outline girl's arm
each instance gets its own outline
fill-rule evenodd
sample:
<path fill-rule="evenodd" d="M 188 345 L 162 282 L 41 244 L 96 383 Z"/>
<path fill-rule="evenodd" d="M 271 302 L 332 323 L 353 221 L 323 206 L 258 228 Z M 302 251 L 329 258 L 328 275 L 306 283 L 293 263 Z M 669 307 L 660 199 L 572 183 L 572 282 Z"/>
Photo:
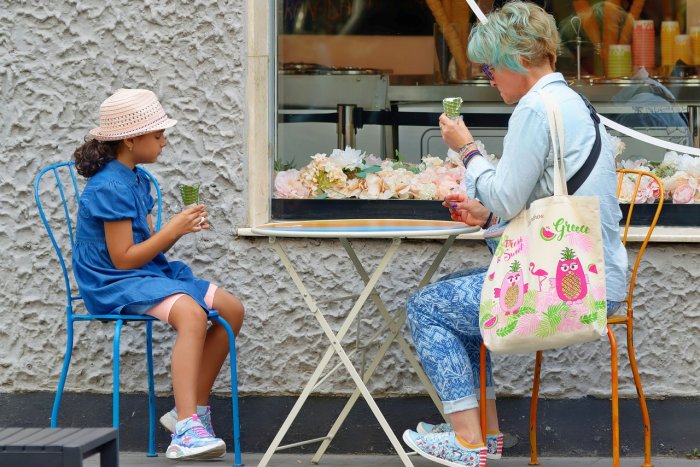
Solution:
<path fill-rule="evenodd" d="M 152 236 L 156 234 L 152 221 L 152 217 L 149 213 L 147 216 L 147 220 L 149 227 L 150 232 Z M 160 252 L 165 253 L 176 243 L 176 240 L 169 244 Z"/>
<path fill-rule="evenodd" d="M 204 205 L 198 205 L 186 209 L 172 218 L 161 230 L 143 242 L 137 244 L 133 243 L 132 221 L 129 219 L 104 223 L 106 243 L 112 262 L 117 269 L 136 269 L 141 268 L 163 251 L 168 249 L 185 234 L 193 232 L 198 232 L 207 226 L 206 222 L 200 225 L 201 218 L 206 218 L 206 213 Z"/>

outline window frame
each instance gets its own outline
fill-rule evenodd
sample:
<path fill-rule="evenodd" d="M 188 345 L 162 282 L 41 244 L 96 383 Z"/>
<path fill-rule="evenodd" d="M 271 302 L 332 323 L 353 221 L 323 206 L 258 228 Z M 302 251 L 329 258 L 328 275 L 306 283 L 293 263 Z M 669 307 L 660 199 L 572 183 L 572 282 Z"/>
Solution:
<path fill-rule="evenodd" d="M 247 32 L 246 36 L 247 48 L 246 94 L 247 110 L 247 137 L 248 201 L 247 223 L 250 227 L 268 222 L 270 218 L 272 163 L 275 145 L 275 130 L 272 119 L 275 114 L 276 104 L 276 83 L 274 69 L 276 61 L 274 33 L 276 21 L 274 4 L 275 0 L 247 0 Z"/>

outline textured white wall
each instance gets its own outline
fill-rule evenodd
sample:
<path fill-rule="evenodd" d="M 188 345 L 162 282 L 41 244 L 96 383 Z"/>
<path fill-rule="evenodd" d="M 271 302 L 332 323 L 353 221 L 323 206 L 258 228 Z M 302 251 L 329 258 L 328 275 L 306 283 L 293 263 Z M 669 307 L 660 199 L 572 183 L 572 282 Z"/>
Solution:
<path fill-rule="evenodd" d="M 237 238 L 230 234 L 236 225 L 245 225 L 247 186 L 245 173 L 246 145 L 244 1 L 143 2 L 136 8 L 133 2 L 50 2 L 18 2 L 0 1 L 0 195 L 0 303 L 0 392 L 54 391 L 65 345 L 62 293 L 56 261 L 38 218 L 31 191 L 34 175 L 46 164 L 67 159 L 95 122 L 99 103 L 118 87 L 146 87 L 154 90 L 178 125 L 168 133 L 169 143 L 159 163 L 149 168 L 161 179 L 168 214 L 176 207 L 176 183 L 187 180 L 201 180 L 217 233 L 196 241 L 185 239 L 170 254 L 191 263 L 197 272 L 239 295 L 247 306 L 247 319 L 238 343 L 240 384 L 243 394 L 298 394 L 326 346 L 313 346 L 324 337 L 265 239 Z M 638 309 L 637 350 L 647 394 L 652 397 L 700 396 L 700 265 L 699 244 L 652 244 L 641 269 Z M 607 344 L 602 343 L 546 353 L 543 371 L 543 395 L 565 398 L 605 394 L 608 383 Z M 361 287 L 340 245 L 335 241 L 293 240 L 284 243 L 316 299 L 360 292 Z M 67 390 L 110 393 L 111 343 L 107 326 L 96 323 L 88 327 L 79 324 L 76 349 Z M 434 241 L 408 241 L 378 288 L 391 309 L 401 309 L 416 282 L 416 271 L 423 271 L 440 246 Z M 423 391 L 399 350 L 393 346 L 369 387 L 380 395 L 408 395 Z M 122 390 L 141 391 L 145 388 L 142 330 L 125 329 L 122 342 Z M 496 357 L 496 377 L 502 396 L 528 393 L 533 357 Z M 166 325 L 155 325 L 156 382 L 159 393 L 169 393 L 169 354 L 174 334 Z M 439 274 L 487 262 L 486 248 L 478 242 L 457 242 Z M 373 267 L 387 246 L 385 241 L 356 241 L 360 257 Z M 321 391 L 347 394 L 353 387 L 341 371 Z M 363 314 L 362 329 L 367 333 L 381 325 L 372 306 Z M 634 390 L 623 359 L 623 396 L 633 396 Z M 338 325 L 348 304 L 333 304 L 330 321 Z M 214 389 L 224 395 L 230 383 L 224 374 Z M 621 351 L 627 346 L 619 333 Z"/>

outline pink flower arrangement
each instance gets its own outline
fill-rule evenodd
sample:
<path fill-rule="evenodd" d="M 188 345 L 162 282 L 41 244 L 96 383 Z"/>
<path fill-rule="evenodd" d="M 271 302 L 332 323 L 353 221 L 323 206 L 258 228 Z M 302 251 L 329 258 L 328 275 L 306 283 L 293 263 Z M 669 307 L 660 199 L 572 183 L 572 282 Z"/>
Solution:
<path fill-rule="evenodd" d="M 279 198 L 320 198 L 397 199 L 442 200 L 450 193 L 464 192 L 463 182 L 465 170 L 458 158 L 450 153 L 443 161 L 440 157 L 426 156 L 417 165 L 393 160 L 381 160 L 372 155 L 367 155 L 347 146 L 345 150 L 335 149 L 331 155 L 317 154 L 311 157 L 311 161 L 300 170 L 294 169 L 281 171 L 276 174 L 274 182 L 274 197 Z"/>
<path fill-rule="evenodd" d="M 664 189 L 662 194 L 657 182 L 648 177 L 643 178 L 635 200 L 635 203 L 653 203 L 662 198 L 666 201 L 671 201 L 675 204 L 691 204 L 700 203 L 700 157 L 695 157 L 685 154 L 678 154 L 674 150 L 666 153 L 662 162 L 658 163 L 648 161 L 644 159 L 622 161 L 617 165 L 622 168 L 647 171 L 656 175 L 661 179 Z M 637 176 L 631 176 L 623 180 L 619 198 L 621 203 L 630 203 Z"/>

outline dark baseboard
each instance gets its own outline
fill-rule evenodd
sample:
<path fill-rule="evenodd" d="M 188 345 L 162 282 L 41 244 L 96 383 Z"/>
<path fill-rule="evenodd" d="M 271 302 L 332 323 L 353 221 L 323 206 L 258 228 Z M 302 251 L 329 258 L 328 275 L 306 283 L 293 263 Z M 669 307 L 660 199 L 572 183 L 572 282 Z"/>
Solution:
<path fill-rule="evenodd" d="M 610 404 L 608 400 L 586 398 L 574 400 L 540 400 L 538 442 L 540 453 L 546 456 L 609 456 L 611 451 Z M 654 455 L 682 455 L 700 447 L 700 399 L 672 398 L 663 400 L 648 400 L 652 425 L 652 451 Z M 249 396 L 240 399 L 242 445 L 245 452 L 264 452 L 297 398 L 287 396 L 271 397 Z M 334 453 L 393 453 L 392 448 L 367 405 L 361 400 L 353 410 L 328 450 Z M 0 394 L 0 427 L 48 427 L 53 399 L 53 393 L 32 393 L 10 394 Z M 70 427 L 111 426 L 111 396 L 105 395 L 67 393 L 63 397 L 59 426 Z M 305 405 L 283 444 L 324 436 L 347 399 L 340 397 L 313 397 Z M 499 398 L 499 414 L 502 430 L 507 433 L 505 447 L 507 456 L 529 456 L 529 398 Z M 146 451 L 148 435 L 147 398 L 145 394 L 123 394 L 121 398 L 120 450 L 125 451 Z M 439 417 L 431 401 L 426 397 L 376 399 L 377 403 L 398 436 L 407 428 L 413 428 L 419 420 L 439 422 Z M 643 454 L 643 433 L 638 403 L 635 399 L 620 400 L 621 449 L 622 455 L 639 456 Z M 217 434 L 229 443 L 232 437 L 230 399 L 217 397 L 211 401 Z M 158 451 L 163 453 L 170 439 L 166 431 L 159 426 L 157 432 Z M 157 398 L 157 417 L 172 407 L 172 398 Z M 313 452 L 318 445 L 309 445 L 290 452 Z"/>

